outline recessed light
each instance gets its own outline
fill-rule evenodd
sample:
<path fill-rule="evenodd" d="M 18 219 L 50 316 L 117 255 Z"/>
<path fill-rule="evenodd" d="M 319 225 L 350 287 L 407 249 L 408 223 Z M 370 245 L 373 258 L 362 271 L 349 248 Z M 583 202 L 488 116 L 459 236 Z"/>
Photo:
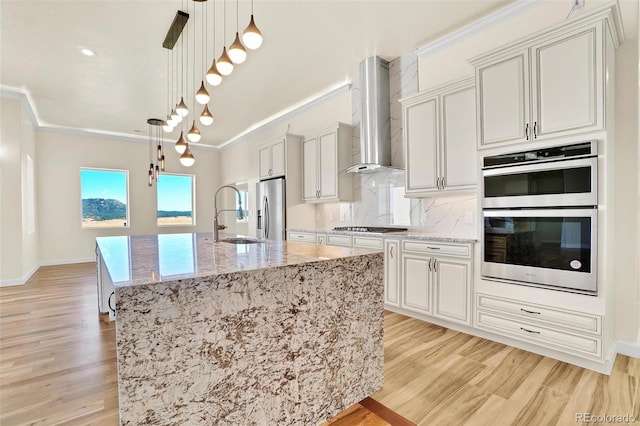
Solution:
<path fill-rule="evenodd" d="M 91 50 L 86 48 L 82 48 L 81 51 L 81 52 L 83 55 L 91 57 L 96 55 L 96 53 L 95 52 Z"/>

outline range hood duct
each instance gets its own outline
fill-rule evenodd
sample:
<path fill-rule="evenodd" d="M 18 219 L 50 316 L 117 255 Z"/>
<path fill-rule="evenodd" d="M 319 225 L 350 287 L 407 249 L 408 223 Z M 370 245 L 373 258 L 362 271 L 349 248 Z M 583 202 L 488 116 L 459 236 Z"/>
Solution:
<path fill-rule="evenodd" d="M 360 136 L 360 163 L 347 168 L 344 172 L 355 173 L 370 173 L 392 169 L 399 170 L 399 168 L 391 166 L 390 104 L 389 81 L 389 62 L 379 57 L 375 56 L 366 59 L 360 63 L 361 107 Z"/>

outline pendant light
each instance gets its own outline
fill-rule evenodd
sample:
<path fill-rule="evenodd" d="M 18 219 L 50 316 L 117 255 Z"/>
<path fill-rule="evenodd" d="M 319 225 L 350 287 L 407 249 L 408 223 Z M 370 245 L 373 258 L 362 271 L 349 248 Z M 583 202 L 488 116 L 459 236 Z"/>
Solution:
<path fill-rule="evenodd" d="M 251 14 L 250 23 L 244 31 L 242 36 L 242 40 L 245 46 L 249 49 L 253 50 L 257 49 L 262 45 L 263 39 L 262 35 L 260 31 L 256 25 L 254 21 L 253 8 L 253 0 L 251 2 Z"/>
<path fill-rule="evenodd" d="M 164 126 L 166 123 L 162 120 L 154 118 L 147 119 L 149 130 L 149 159 L 150 163 L 148 173 L 148 179 L 147 183 L 150 188 L 153 184 L 153 181 L 159 181 L 161 167 L 164 172 L 164 164 L 165 162 L 163 148 L 164 141 L 161 137 L 160 127 Z M 155 156 L 154 155 L 154 144 L 156 149 Z"/>
<path fill-rule="evenodd" d="M 216 64 L 215 54 L 216 50 L 216 46 L 215 39 L 216 41 L 215 20 L 215 2 L 214 0 L 213 9 L 213 50 L 214 54 L 211 66 L 206 74 L 206 79 L 208 83 L 212 86 L 217 86 L 221 84 L 222 80 L 222 76 L 218 70 Z M 208 16 L 207 12 L 204 13 L 207 14 L 207 23 L 206 27 L 208 33 Z M 205 4 L 205 7 L 208 8 L 208 4 Z M 208 48 L 207 46 L 206 52 L 208 52 Z"/>
<path fill-rule="evenodd" d="M 181 164 L 186 167 L 190 167 L 195 163 L 195 159 L 190 150 L 188 144 L 187 144 L 185 148 L 185 150 L 182 154 L 179 159 Z"/>
<path fill-rule="evenodd" d="M 203 110 L 200 116 L 200 121 L 202 125 L 208 126 L 212 124 L 214 120 L 213 116 L 212 115 L 209 110 L 208 105 L 205 105 Z"/>
<path fill-rule="evenodd" d="M 180 136 L 178 139 L 175 145 L 175 149 L 179 154 L 183 154 L 185 152 L 186 148 L 188 145 L 186 140 L 184 137 L 183 132 L 182 130 Z"/>
<path fill-rule="evenodd" d="M 240 37 L 238 31 L 238 19 L 239 21 L 238 12 L 238 0 L 236 0 L 236 36 L 234 41 L 231 45 L 229 49 L 229 56 L 234 64 L 241 64 L 246 60 L 247 54 L 246 50 L 240 41 Z"/>
<path fill-rule="evenodd" d="M 196 27 L 194 22 L 193 27 L 193 68 L 192 66 L 193 78 L 192 80 L 193 84 L 192 89 L 195 88 L 196 80 L 196 42 L 195 44 L 196 36 Z M 192 126 L 187 135 L 188 140 L 191 142 L 197 142 L 201 139 L 201 135 L 196 125 L 195 116 L 192 122 Z M 195 95 L 192 103 L 192 107 L 195 112 L 195 103 L 198 99 L 199 90 Z M 204 83 L 202 83 L 202 88 L 204 88 Z M 208 92 L 207 97 L 208 99 Z"/>
<path fill-rule="evenodd" d="M 170 56 L 168 51 L 167 53 L 167 106 L 170 107 L 170 95 L 171 97 L 170 83 L 172 80 L 170 76 Z M 164 132 L 168 133 L 172 132 L 175 126 L 174 121 L 168 115 L 162 127 Z"/>
<path fill-rule="evenodd" d="M 233 71 L 234 67 L 232 62 L 227 53 L 226 46 L 226 0 L 223 0 L 224 9 L 223 16 L 223 37 L 224 43 L 223 48 L 223 52 L 217 62 L 217 68 L 222 75 L 226 76 L 230 75 Z M 216 1 L 214 0 L 214 5 Z"/>
<path fill-rule="evenodd" d="M 175 109 L 179 116 L 183 117 L 187 116 L 189 111 L 182 95 L 180 102 Z M 184 78 L 185 80 L 184 71 L 184 62 L 185 64 L 184 55 L 184 39 L 186 35 L 188 37 L 188 31 L 186 31 L 181 38 L 182 38 L 182 50 L 181 54 L 182 72 L 182 91 L 184 94 Z M 187 39 L 187 62 L 188 60 L 188 38 Z"/>
<path fill-rule="evenodd" d="M 199 89 L 195 95 L 195 99 L 199 104 L 204 105 L 208 103 L 210 98 L 209 94 L 205 87 L 204 80 L 201 80 L 201 85 Z M 205 14 L 203 9 L 201 24 L 201 32 L 206 42 L 205 24 L 204 22 Z M 195 32 L 195 23 L 194 25 L 194 43 L 193 41 L 194 49 L 194 86 L 195 84 L 195 49 L 196 41 Z M 203 41 L 202 46 L 202 60 L 204 64 L 205 52 L 205 44 Z"/>

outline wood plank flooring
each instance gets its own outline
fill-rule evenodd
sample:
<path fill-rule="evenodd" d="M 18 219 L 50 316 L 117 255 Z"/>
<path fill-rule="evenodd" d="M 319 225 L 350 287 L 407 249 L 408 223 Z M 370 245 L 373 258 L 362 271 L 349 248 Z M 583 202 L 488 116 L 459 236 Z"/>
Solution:
<path fill-rule="evenodd" d="M 385 386 L 371 398 L 418 425 L 576 425 L 576 412 L 597 415 L 633 415 L 640 422 L 640 360 L 618 355 L 612 375 L 607 376 L 501 344 L 471 336 L 387 311 L 385 315 Z M 0 288 L 0 425 L 40 424 L 45 425 L 118 425 L 118 413 L 115 336 L 113 323 L 99 321 L 96 309 L 95 263 L 42 267 L 25 286 Z M 355 405 L 328 424 L 335 426 L 395 424 Z"/>

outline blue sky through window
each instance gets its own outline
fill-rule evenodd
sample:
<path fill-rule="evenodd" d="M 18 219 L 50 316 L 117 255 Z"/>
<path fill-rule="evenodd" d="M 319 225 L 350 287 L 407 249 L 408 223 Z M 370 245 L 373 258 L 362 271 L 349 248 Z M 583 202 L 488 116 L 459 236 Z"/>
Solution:
<path fill-rule="evenodd" d="M 157 186 L 157 207 L 158 211 L 192 211 L 192 176 L 161 174 Z"/>
<path fill-rule="evenodd" d="M 115 199 L 125 204 L 127 203 L 127 195 L 126 172 L 122 171 L 103 170 L 81 169 L 81 199 L 101 198 L 106 199 Z"/>

